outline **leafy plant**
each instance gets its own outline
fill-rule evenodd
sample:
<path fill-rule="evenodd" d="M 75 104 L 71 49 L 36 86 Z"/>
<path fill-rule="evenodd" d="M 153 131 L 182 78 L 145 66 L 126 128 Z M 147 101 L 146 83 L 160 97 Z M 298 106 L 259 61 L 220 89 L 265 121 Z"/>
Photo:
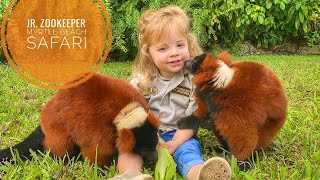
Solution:
<path fill-rule="evenodd" d="M 320 125 L 319 121 L 320 117 L 320 95 L 319 83 L 320 61 L 319 56 L 285 55 L 253 55 L 255 56 L 238 57 L 234 57 L 235 60 L 244 60 L 260 62 L 271 68 L 275 71 L 282 82 L 287 94 L 289 107 L 286 123 L 269 147 L 264 151 L 258 153 L 256 159 L 252 164 L 253 168 L 247 172 L 239 171 L 236 159 L 228 153 L 224 151 L 220 152 L 215 149 L 220 145 L 211 132 L 201 129 L 197 133 L 203 149 L 202 154 L 205 160 L 211 157 L 219 156 L 227 159 L 231 166 L 233 174 L 231 179 L 320 179 L 320 130 Z M 11 68 L 0 64 L 0 126 L 12 120 L 19 120 L 22 124 L 8 133 L 4 134 L 0 133 L 0 149 L 4 148 L 22 141 L 38 124 L 41 108 L 54 95 L 55 91 L 40 88 L 26 82 Z M 40 155 L 35 155 L 32 161 L 28 161 L 15 164 L 8 164 L 0 165 L 0 179 L 108 179 L 112 177 L 116 174 L 116 163 L 114 163 L 106 169 L 98 169 L 97 173 L 94 166 L 93 168 L 88 161 L 78 161 L 74 160 L 68 161 L 68 157 L 62 158 L 54 158 L 47 153 Z M 132 62 L 115 62 L 111 63 L 106 63 L 99 72 L 123 79 L 127 79 L 130 75 Z M 154 170 L 154 164 L 149 166 L 146 162 L 144 169 L 144 173 L 153 174 Z M 177 171 L 177 179 L 180 179 Z"/>
<path fill-rule="evenodd" d="M 2 21 L 3 16 L 6 9 L 11 1 L 12 0 L 2 0 L 0 3 L 0 20 Z"/>
<path fill-rule="evenodd" d="M 159 145 L 157 147 L 158 160 L 155 167 L 155 172 L 154 174 L 155 180 L 175 180 L 177 179 L 176 172 L 176 164 L 173 159 L 168 150 L 168 149 L 165 148 Z M 162 139 L 161 141 L 163 141 Z"/>
<path fill-rule="evenodd" d="M 307 44 L 309 47 L 313 47 L 312 46 L 320 44 L 320 35 L 319 31 L 316 31 L 309 33 L 305 35 L 305 39 L 307 40 Z"/>
<path fill-rule="evenodd" d="M 11 1 L 12 0 L 2 0 L 0 3 L 0 22 L 2 25 L 2 21 L 4 13 L 6 9 Z M 7 62 L 6 61 L 5 55 L 4 55 L 1 43 L 1 37 L 0 40 L 0 64 L 3 63 Z"/>
<path fill-rule="evenodd" d="M 176 4 L 185 10 L 190 18 L 193 32 L 198 36 L 201 45 L 205 51 L 210 51 L 218 44 L 222 46 L 231 48 L 243 41 L 249 41 L 258 47 L 269 48 L 282 44 L 287 41 L 293 41 L 299 43 L 305 43 L 310 46 L 320 44 L 319 40 L 320 22 L 320 0 L 175 0 L 171 1 L 167 0 L 102 0 L 106 7 L 111 18 L 113 40 L 110 53 L 108 58 L 125 61 L 133 60 L 137 52 L 137 32 L 136 28 L 138 19 L 143 12 L 148 9 L 157 9 L 172 4 Z M 1 19 L 10 0 L 2 0 L 0 3 L 0 19 Z M 0 50 L 0 62 L 4 62 L 4 58 L 2 50 Z"/>
<path fill-rule="evenodd" d="M 172 4 L 176 4 L 185 10 L 190 18 L 192 26 L 192 31 L 197 35 L 204 50 L 209 51 L 217 44 L 224 46 L 231 47 L 240 42 L 245 41 L 249 41 L 258 47 L 269 48 L 282 44 L 287 41 L 294 41 L 300 43 L 319 44 L 316 34 L 319 30 L 320 13 L 319 6 L 320 2 L 317 0 L 247 0 L 183 0 L 165 1 L 153 0 L 149 1 L 143 0 L 133 0 L 127 1 L 118 0 L 110 2 L 110 8 L 112 16 L 112 23 L 114 31 L 113 38 L 114 38 L 111 56 L 116 54 L 119 59 L 132 60 L 137 52 L 137 44 L 136 23 L 142 12 L 148 9 L 157 9 Z"/>

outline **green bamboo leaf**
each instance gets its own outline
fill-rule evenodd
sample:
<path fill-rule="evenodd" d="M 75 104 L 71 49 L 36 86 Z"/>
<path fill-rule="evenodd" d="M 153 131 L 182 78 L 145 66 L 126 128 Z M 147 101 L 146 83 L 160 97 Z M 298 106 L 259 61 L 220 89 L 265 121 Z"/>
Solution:
<path fill-rule="evenodd" d="M 157 147 L 158 160 L 155 167 L 155 175 L 154 173 L 155 180 L 175 180 L 177 179 L 176 174 L 176 164 L 173 159 L 168 150 L 168 149 L 165 148 L 159 145 Z M 160 141 L 163 141 L 161 138 Z"/>
<path fill-rule="evenodd" d="M 280 4 L 280 9 L 283 10 L 285 9 L 285 3 L 281 1 Z"/>

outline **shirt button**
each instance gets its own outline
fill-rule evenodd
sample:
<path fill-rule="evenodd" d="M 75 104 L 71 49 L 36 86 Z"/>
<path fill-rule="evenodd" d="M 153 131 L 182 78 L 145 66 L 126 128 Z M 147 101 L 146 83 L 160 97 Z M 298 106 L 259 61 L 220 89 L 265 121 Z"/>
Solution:
<path fill-rule="evenodd" d="M 166 114 L 167 113 L 164 112 L 160 113 L 160 117 L 163 118 L 167 117 L 166 116 Z"/>

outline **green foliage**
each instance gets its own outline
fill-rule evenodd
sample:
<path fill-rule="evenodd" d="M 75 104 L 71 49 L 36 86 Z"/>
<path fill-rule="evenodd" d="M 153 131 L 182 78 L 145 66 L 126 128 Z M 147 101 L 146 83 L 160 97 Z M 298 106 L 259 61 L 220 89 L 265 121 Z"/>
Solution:
<path fill-rule="evenodd" d="M 314 45 L 320 44 L 320 32 L 318 31 L 315 31 L 311 32 L 305 35 L 305 39 L 307 39 L 307 43 L 309 47 L 312 47 Z"/>
<path fill-rule="evenodd" d="M 320 179 L 320 122 L 320 78 L 320 56 L 313 56 L 262 55 L 258 56 L 235 57 L 236 60 L 244 59 L 250 61 L 254 61 L 262 63 L 273 69 L 277 74 L 283 84 L 287 94 L 289 107 L 286 124 L 272 142 L 269 148 L 256 154 L 257 159 L 252 163 L 253 169 L 247 172 L 243 172 L 239 171 L 235 158 L 225 151 L 221 152 L 216 151 L 219 144 L 213 134 L 207 130 L 200 129 L 198 134 L 203 150 L 203 157 L 206 159 L 216 156 L 225 157 L 230 164 L 233 172 L 232 179 Z M 41 109 L 44 105 L 54 94 L 53 90 L 42 89 L 26 82 L 20 77 L 8 66 L 0 65 L 0 126 L 12 120 L 18 120 L 23 123 L 18 127 L 10 129 L 10 133 L 0 134 L 0 149 L 16 144 L 26 137 L 38 124 Z M 69 161 L 68 157 L 57 159 L 51 157 L 46 153 L 42 155 L 34 155 L 33 161 L 19 162 L 14 165 L 0 165 L 0 179 L 107 179 L 116 175 L 116 165 L 115 160 L 109 168 L 105 169 L 101 169 L 95 166 L 92 167 L 87 161 L 83 162 L 74 160 Z M 120 78 L 126 79 L 130 76 L 132 62 L 113 62 L 103 66 L 100 72 Z M 153 174 L 155 165 L 145 164 L 144 173 Z M 182 179 L 178 174 L 176 179 Z"/>
<path fill-rule="evenodd" d="M 192 8 L 191 15 L 193 22 L 193 29 L 200 39 L 200 40 L 204 47 L 211 48 L 216 43 L 232 46 L 239 41 L 248 40 L 259 47 L 263 47 L 267 48 L 278 44 L 282 44 L 286 39 L 296 39 L 303 41 L 304 35 L 310 32 L 319 30 L 320 11 L 319 10 L 319 1 L 315 0 L 308 0 L 304 1 L 300 0 L 253 0 L 249 1 L 239 0 L 230 0 L 226 1 L 222 0 L 211 1 L 207 0 L 203 0 L 202 3 L 195 4 L 190 4 Z"/>
<path fill-rule="evenodd" d="M 172 155 L 170 155 L 169 150 L 159 145 L 157 147 L 158 160 L 156 164 L 155 169 L 154 176 L 155 180 L 165 180 L 169 179 L 171 180 L 175 180 L 177 179 L 176 174 L 176 164 L 173 159 Z M 161 138 L 160 141 L 164 142 Z"/>
<path fill-rule="evenodd" d="M 109 57 L 113 59 L 121 59 L 126 61 L 134 59 L 137 51 L 138 42 L 137 41 L 137 23 L 140 16 L 145 10 L 150 9 L 158 9 L 163 6 L 171 3 L 172 1 L 165 0 L 161 1 L 157 0 L 150 1 L 144 0 L 132 0 L 128 1 L 124 0 L 118 0 L 116 1 L 110 0 L 108 9 L 110 9 L 109 13 L 111 17 L 111 21 L 113 34 L 113 39 L 111 52 Z"/>
<path fill-rule="evenodd" d="M 6 9 L 11 1 L 12 0 L 2 0 L 0 3 L 0 20 L 2 21 L 3 16 Z"/>
<path fill-rule="evenodd" d="M 0 5 L 0 23 L 2 23 L 2 21 L 4 14 L 5 11 L 11 1 L 12 0 L 1 0 Z M 2 49 L 1 41 L 1 37 L 0 40 L 0 64 L 3 63 L 7 62 L 6 61 L 6 59 Z"/>
<path fill-rule="evenodd" d="M 113 30 L 113 44 L 111 56 L 127 60 L 132 60 L 137 52 L 137 40 L 136 27 L 137 21 L 142 12 L 148 9 L 157 9 L 172 4 L 178 5 L 186 11 L 191 20 L 192 26 L 192 30 L 198 37 L 205 50 L 210 51 L 217 44 L 229 47 L 233 47 L 236 44 L 242 41 L 250 41 L 255 45 L 259 47 L 270 48 L 288 41 L 293 41 L 301 43 L 305 42 L 311 45 L 319 44 L 319 36 L 320 6 L 319 0 L 227 0 L 176 0 L 172 1 L 146 0 L 135 0 L 125 1 L 120 0 L 116 1 L 110 1 L 110 7 Z"/>
<path fill-rule="evenodd" d="M 320 44 L 320 1 L 318 0 L 175 0 L 171 1 L 167 0 L 102 0 L 106 7 L 111 18 L 113 39 L 111 50 L 109 57 L 113 59 L 126 61 L 133 60 L 137 52 L 137 33 L 136 28 L 138 19 L 143 12 L 148 9 L 157 9 L 172 4 L 176 4 L 186 11 L 191 20 L 192 30 L 198 37 L 201 45 L 207 51 L 212 51 L 213 47 L 219 44 L 225 47 L 233 47 L 243 41 L 249 41 L 258 47 L 271 48 L 276 45 L 282 44 L 286 41 L 292 41 L 302 43 L 306 43 L 310 46 Z M 5 10 L 11 0 L 2 0 L 0 3 L 0 20 L 1 20 Z M 0 63 L 5 61 L 2 49 L 0 51 Z"/>

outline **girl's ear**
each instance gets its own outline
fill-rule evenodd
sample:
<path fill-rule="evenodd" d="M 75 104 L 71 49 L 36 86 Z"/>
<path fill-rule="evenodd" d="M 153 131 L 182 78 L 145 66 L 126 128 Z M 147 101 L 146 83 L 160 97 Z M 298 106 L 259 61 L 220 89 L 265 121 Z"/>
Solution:
<path fill-rule="evenodd" d="M 135 144 L 136 140 L 132 131 L 128 129 L 124 128 L 118 131 L 117 146 L 118 150 L 123 153 L 127 153 L 132 151 Z"/>

